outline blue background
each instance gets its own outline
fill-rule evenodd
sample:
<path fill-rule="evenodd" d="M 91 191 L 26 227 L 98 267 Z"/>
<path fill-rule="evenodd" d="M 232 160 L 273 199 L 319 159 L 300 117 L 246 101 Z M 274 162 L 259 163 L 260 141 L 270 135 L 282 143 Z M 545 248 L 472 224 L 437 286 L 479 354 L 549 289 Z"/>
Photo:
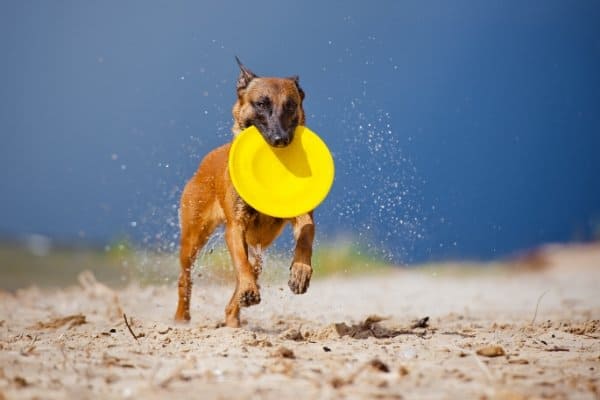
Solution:
<path fill-rule="evenodd" d="M 317 211 L 320 241 L 344 236 L 366 244 L 397 263 L 450 258 L 496 258 L 547 242 L 591 239 L 599 234 L 600 214 L 600 4 L 594 1 L 560 1 L 268 2 L 115 1 L 93 2 L 4 1 L 0 3 L 0 235 L 10 238 L 37 232 L 58 240 L 106 243 L 125 234 L 149 248 L 170 249 L 177 240 L 176 206 L 181 189 L 207 151 L 230 139 L 231 115 L 237 71 L 234 54 L 258 75 L 300 75 L 306 97 L 307 124 L 327 141 L 337 161 L 337 177 L 330 196 Z"/>

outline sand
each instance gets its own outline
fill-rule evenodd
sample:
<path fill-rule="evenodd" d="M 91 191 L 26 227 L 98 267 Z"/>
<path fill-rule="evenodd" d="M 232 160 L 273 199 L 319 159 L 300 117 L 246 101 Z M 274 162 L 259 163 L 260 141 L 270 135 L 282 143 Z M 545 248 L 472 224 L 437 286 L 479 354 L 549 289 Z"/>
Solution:
<path fill-rule="evenodd" d="M 197 277 L 193 295 L 191 324 L 179 326 L 171 321 L 177 299 L 174 285 L 141 287 L 135 284 L 115 291 L 99 282 L 89 273 L 83 273 L 78 286 L 51 290 L 32 287 L 11 292 L 0 292 L 0 399 L 175 398 L 343 398 L 510 399 L 543 398 L 599 399 L 600 391 L 600 249 L 596 246 L 546 250 L 541 264 L 537 258 L 525 260 L 527 265 L 484 269 L 453 267 L 397 270 L 372 276 L 329 278 L 313 282 L 306 295 L 292 295 L 284 280 L 262 286 L 262 304 L 243 310 L 243 328 L 235 329 L 220 327 L 224 308 L 232 289 Z"/>

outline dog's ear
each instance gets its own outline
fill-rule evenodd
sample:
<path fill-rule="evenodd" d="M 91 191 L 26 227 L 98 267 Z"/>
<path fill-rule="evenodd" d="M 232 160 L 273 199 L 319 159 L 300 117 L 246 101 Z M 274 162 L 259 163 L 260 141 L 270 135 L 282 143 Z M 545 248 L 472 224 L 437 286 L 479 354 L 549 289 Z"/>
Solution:
<path fill-rule="evenodd" d="M 299 76 L 297 75 L 295 75 L 288 78 L 288 79 L 292 80 L 295 84 L 302 100 L 304 100 L 305 96 L 305 94 L 303 90 L 300 86 L 299 81 Z"/>
<path fill-rule="evenodd" d="M 257 77 L 253 72 L 243 65 L 239 58 L 236 56 L 235 58 L 239 66 L 240 70 L 240 74 L 237 81 L 237 91 L 239 92 L 247 87 L 251 80 Z"/>

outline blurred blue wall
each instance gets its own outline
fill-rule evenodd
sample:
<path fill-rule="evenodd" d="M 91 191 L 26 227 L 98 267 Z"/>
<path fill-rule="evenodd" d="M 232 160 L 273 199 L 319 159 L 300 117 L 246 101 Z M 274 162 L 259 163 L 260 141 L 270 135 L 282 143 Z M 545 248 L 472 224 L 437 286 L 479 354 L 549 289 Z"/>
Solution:
<path fill-rule="evenodd" d="M 206 152 L 229 139 L 237 69 L 234 54 L 260 75 L 300 75 L 306 94 L 307 123 L 329 143 L 338 164 L 333 192 L 317 211 L 320 240 L 346 235 L 371 244 L 392 260 L 406 262 L 458 257 L 495 258 L 546 242 L 591 238 L 600 227 L 600 5 L 594 1 L 539 1 L 287 2 L 79 1 L 3 1 L 0 5 L 0 195 L 0 234 L 13 237 L 38 232 L 57 239 L 81 238 L 103 243 L 125 234 L 146 245 L 167 248 L 177 242 L 176 207 L 180 190 Z"/>

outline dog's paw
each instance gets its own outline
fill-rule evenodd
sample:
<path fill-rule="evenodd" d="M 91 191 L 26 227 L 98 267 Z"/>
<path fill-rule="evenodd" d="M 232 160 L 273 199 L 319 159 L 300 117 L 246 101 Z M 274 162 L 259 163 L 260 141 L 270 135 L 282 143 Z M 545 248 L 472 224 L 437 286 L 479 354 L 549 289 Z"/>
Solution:
<path fill-rule="evenodd" d="M 260 295 L 259 289 L 258 289 L 257 285 L 251 285 L 246 288 L 241 290 L 239 296 L 239 300 L 240 306 L 244 307 L 248 307 L 254 305 L 259 304 L 261 300 Z"/>
<path fill-rule="evenodd" d="M 185 312 L 179 312 L 179 311 L 175 314 L 174 318 L 175 322 L 180 323 L 188 323 L 190 320 L 191 319 L 189 311 Z"/>
<path fill-rule="evenodd" d="M 292 292 L 296 294 L 301 294 L 305 293 L 309 286 L 312 273 L 312 267 L 306 264 L 297 262 L 292 264 L 290 268 L 290 276 L 288 284 Z"/>
<path fill-rule="evenodd" d="M 231 328 L 239 328 L 241 324 L 240 325 L 240 321 L 239 317 L 227 317 L 224 323 L 223 322 L 221 327 L 224 326 Z"/>
<path fill-rule="evenodd" d="M 176 312 L 174 316 L 174 320 L 178 323 L 185 323 L 190 321 L 191 317 L 190 318 L 189 302 L 185 301 L 186 300 L 180 298 L 178 302 L 177 308 Z"/>

